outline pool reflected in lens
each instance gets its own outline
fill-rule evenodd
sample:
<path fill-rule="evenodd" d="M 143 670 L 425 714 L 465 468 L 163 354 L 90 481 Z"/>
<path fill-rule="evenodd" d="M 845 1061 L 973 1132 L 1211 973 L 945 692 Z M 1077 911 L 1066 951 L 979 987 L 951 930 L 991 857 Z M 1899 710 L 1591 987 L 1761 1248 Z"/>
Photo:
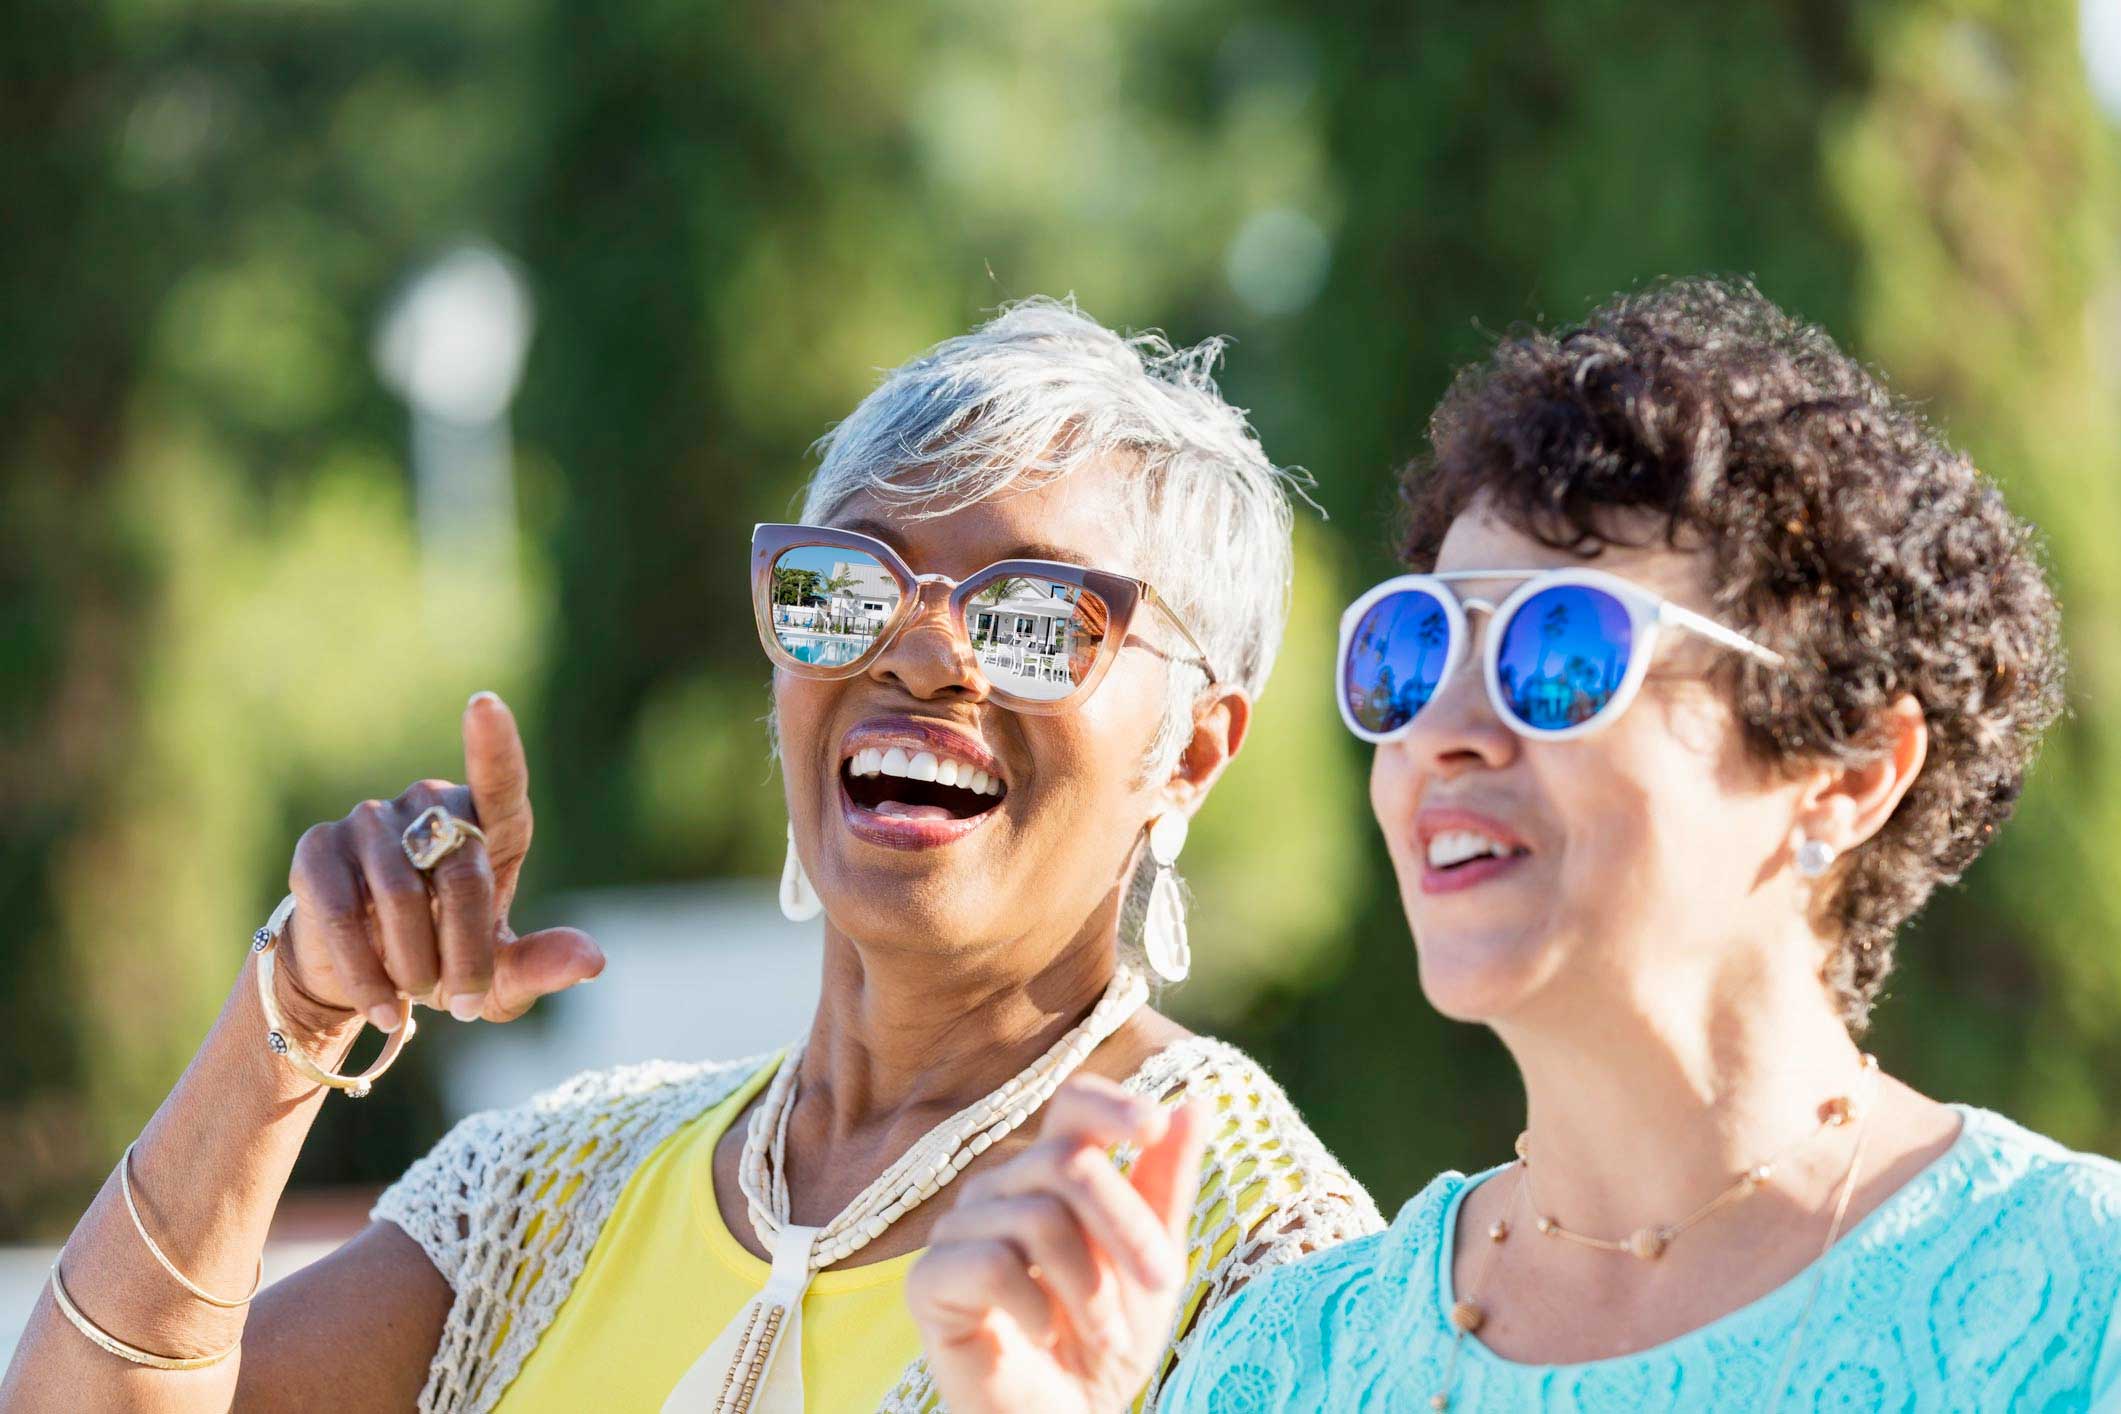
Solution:
<path fill-rule="evenodd" d="M 1086 679 L 1102 651 L 1110 622 L 1110 608 L 1100 595 L 1077 584 L 1033 575 L 1002 575 L 976 587 L 963 604 L 964 627 L 983 673 L 996 690 L 1029 701 L 1059 701 L 1072 695 Z"/>
<path fill-rule="evenodd" d="M 792 547 L 777 556 L 772 567 L 769 594 L 774 636 L 782 651 L 799 663 L 824 667 L 843 667 L 868 653 L 897 612 L 901 596 L 897 580 L 876 557 L 859 550 L 827 545 Z"/>
<path fill-rule="evenodd" d="M 1367 730 L 1384 734 L 1404 725 L 1432 700 L 1449 660 L 1451 624 L 1448 612 L 1432 592 L 1406 588 L 1383 596 L 1363 614 L 1350 638 L 1342 666 L 1342 691 L 1351 716 Z"/>
<path fill-rule="evenodd" d="M 1498 657 L 1498 684 L 1505 707 L 1523 726 L 1536 731 L 1561 730 L 1582 725 L 1607 707 L 1618 692 L 1628 671 L 1633 632 L 1629 611 L 1615 596 L 1601 589 L 1580 585 L 1561 585 L 1541 590 L 1523 601 L 1503 628 Z"/>

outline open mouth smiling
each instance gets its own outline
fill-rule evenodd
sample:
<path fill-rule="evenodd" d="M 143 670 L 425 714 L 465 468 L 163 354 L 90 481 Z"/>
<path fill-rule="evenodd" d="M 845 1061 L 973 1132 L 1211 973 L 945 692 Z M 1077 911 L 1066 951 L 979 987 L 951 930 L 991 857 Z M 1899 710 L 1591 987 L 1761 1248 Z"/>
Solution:
<path fill-rule="evenodd" d="M 1527 845 L 1506 827 L 1488 817 L 1464 811 L 1425 809 L 1417 819 L 1417 835 L 1422 847 L 1422 891 L 1426 894 L 1455 893 L 1510 872 L 1533 853 Z"/>
<path fill-rule="evenodd" d="M 983 747 L 957 731 L 907 718 L 866 722 L 849 733 L 840 750 L 839 781 L 844 817 L 851 831 L 869 842 L 900 849 L 930 848 L 960 840 L 996 813 L 1010 788 L 998 760 Z"/>

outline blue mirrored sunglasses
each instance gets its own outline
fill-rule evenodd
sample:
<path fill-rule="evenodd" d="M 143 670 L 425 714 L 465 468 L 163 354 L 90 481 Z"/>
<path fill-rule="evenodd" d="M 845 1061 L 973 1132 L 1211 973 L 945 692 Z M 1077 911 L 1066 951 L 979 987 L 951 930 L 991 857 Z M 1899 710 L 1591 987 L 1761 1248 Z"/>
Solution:
<path fill-rule="evenodd" d="M 1666 628 L 1690 632 L 1770 665 L 1781 665 L 1781 655 L 1722 625 L 1616 575 L 1589 569 L 1485 570 L 1395 577 L 1372 588 L 1350 605 L 1341 619 L 1335 690 L 1343 720 L 1354 735 L 1373 744 L 1397 740 L 1464 660 L 1471 640 L 1466 613 L 1475 609 L 1491 616 L 1482 654 L 1486 688 L 1496 713 L 1511 729 L 1530 739 L 1557 740 L 1585 735 L 1611 723 L 1632 702 L 1648 670 L 1659 633 Z M 1476 598 L 1461 599 L 1447 586 L 1466 580 L 1523 582 L 1498 604 Z"/>

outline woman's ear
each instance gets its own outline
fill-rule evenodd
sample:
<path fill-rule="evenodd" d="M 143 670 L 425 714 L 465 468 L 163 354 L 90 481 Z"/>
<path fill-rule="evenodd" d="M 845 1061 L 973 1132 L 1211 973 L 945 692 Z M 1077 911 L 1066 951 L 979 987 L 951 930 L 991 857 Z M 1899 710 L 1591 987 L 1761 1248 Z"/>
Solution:
<path fill-rule="evenodd" d="M 1915 781 L 1927 757 L 1927 727 L 1921 708 L 1914 696 L 1903 694 L 1885 710 L 1886 748 L 1864 765 L 1821 771 L 1805 792 L 1798 825 L 1806 837 L 1830 846 L 1838 856 L 1867 842 L 1881 829 Z"/>
<path fill-rule="evenodd" d="M 1244 689 L 1220 683 L 1205 689 L 1195 703 L 1191 733 L 1163 788 L 1168 803 L 1190 816 L 1240 749 L 1249 729 L 1252 703 Z"/>

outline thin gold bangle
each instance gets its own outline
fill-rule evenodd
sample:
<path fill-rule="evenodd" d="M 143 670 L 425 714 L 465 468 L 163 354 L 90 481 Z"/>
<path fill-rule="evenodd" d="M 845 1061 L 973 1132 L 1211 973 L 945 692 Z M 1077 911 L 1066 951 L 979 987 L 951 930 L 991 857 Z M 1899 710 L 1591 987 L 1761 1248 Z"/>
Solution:
<path fill-rule="evenodd" d="M 245 1297 L 234 1300 L 221 1298 L 205 1290 L 179 1270 L 147 1231 L 135 1201 L 130 1181 L 130 1170 L 132 1155 L 137 1144 L 137 1139 L 125 1149 L 120 1166 L 121 1193 L 138 1235 L 149 1252 L 168 1275 L 203 1302 L 222 1309 L 240 1309 L 252 1302 L 262 1285 L 262 1254 L 259 1260 L 257 1273 L 252 1287 Z"/>
<path fill-rule="evenodd" d="M 56 1304 L 66 1319 L 90 1341 L 106 1352 L 134 1364 L 169 1371 L 195 1370 L 218 1364 L 241 1347 L 240 1337 L 221 1351 L 198 1357 L 172 1357 L 156 1354 L 128 1344 L 95 1325 L 74 1305 L 63 1284 L 60 1267 L 65 1252 L 62 1247 L 59 1260 L 55 1260 L 50 1273 L 49 1283 Z"/>
<path fill-rule="evenodd" d="M 299 1074 L 313 1083 L 342 1091 L 357 1099 L 370 1093 L 372 1083 L 389 1069 L 417 1029 L 410 1000 L 401 999 L 402 1015 L 400 1025 L 390 1034 L 376 1060 L 360 1075 L 348 1076 L 323 1070 L 295 1045 L 274 993 L 275 952 L 296 901 L 290 894 L 253 936 L 252 949 L 257 956 L 257 973 L 260 1004 L 268 1026 L 267 1047 L 285 1059 Z"/>

